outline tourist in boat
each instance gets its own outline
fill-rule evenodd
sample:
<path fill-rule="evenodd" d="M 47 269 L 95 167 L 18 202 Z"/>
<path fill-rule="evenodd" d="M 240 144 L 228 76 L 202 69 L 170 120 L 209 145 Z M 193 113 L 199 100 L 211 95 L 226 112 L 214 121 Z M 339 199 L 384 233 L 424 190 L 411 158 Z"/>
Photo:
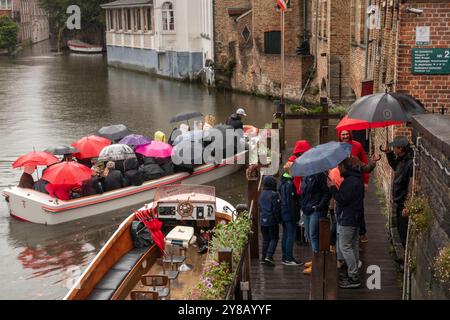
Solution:
<path fill-rule="evenodd" d="M 35 183 L 33 177 L 32 178 L 32 173 L 34 172 L 36 167 L 32 165 L 28 165 L 24 166 L 22 175 L 19 182 L 18 187 L 23 188 L 33 189 Z"/>
<path fill-rule="evenodd" d="M 127 187 L 128 185 L 139 186 L 143 184 L 144 180 L 144 172 L 141 170 L 139 170 L 139 166 L 138 161 L 136 158 L 129 158 L 124 161 L 124 171 L 125 171 L 124 175 L 126 182 Z"/>
<path fill-rule="evenodd" d="M 319 219 L 327 216 L 331 194 L 327 186 L 327 175 L 324 173 L 320 173 L 305 177 L 304 178 L 301 185 L 302 200 L 301 198 L 301 207 L 304 217 L 305 233 L 309 241 L 313 253 L 318 252 L 319 248 Z M 311 274 L 312 268 L 311 264 L 309 263 L 305 265 L 304 274 Z"/>
<path fill-rule="evenodd" d="M 294 258 L 293 251 L 295 239 L 296 226 L 300 218 L 300 212 L 298 195 L 292 178 L 287 172 L 282 175 L 279 189 L 281 204 L 281 216 L 283 232 L 281 245 L 282 249 L 282 264 L 290 266 L 297 266 L 302 264 Z"/>
<path fill-rule="evenodd" d="M 364 208 L 363 204 L 364 200 L 364 187 L 361 169 L 354 167 L 350 157 L 341 162 L 338 167 L 340 174 L 344 179 L 338 189 L 331 179 L 327 179 L 327 184 L 336 202 L 337 232 L 337 243 L 338 249 L 348 268 L 347 273 L 347 278 L 340 280 L 338 285 L 342 288 L 357 288 L 361 286 L 359 275 L 359 240 L 359 230 Z"/>
<path fill-rule="evenodd" d="M 235 113 L 234 113 L 227 119 L 226 124 L 232 126 L 235 130 L 239 129 L 243 130 L 243 124 L 242 117 L 246 117 L 247 115 L 244 109 L 242 108 L 238 108 Z"/>
<path fill-rule="evenodd" d="M 103 194 L 103 190 L 102 181 L 105 179 L 101 176 L 101 172 L 99 167 L 98 166 L 94 166 L 91 168 L 92 172 L 92 176 L 89 180 L 83 181 L 81 189 L 81 195 L 84 196 L 89 196 L 97 194 Z"/>
<path fill-rule="evenodd" d="M 140 169 L 143 173 L 144 180 L 147 181 L 151 180 L 158 179 L 164 176 L 165 174 L 164 170 L 160 167 L 161 166 L 155 162 L 157 158 L 149 157 L 144 157 L 143 160 L 144 164 L 142 165 L 141 165 Z"/>
<path fill-rule="evenodd" d="M 35 182 L 33 188 L 35 190 L 42 193 L 47 194 L 48 194 L 46 187 L 49 182 L 41 178 Z"/>
<path fill-rule="evenodd" d="M 175 140 L 178 136 L 186 133 L 189 131 L 190 131 L 189 125 L 185 124 L 186 123 L 181 123 L 179 127 L 175 127 L 171 133 L 170 136 L 168 143 L 173 146 L 173 144 Z"/>
<path fill-rule="evenodd" d="M 115 169 L 115 164 L 113 161 L 109 161 L 106 165 L 106 168 L 103 175 L 104 177 L 103 184 L 103 188 L 104 192 L 110 191 L 122 188 L 126 186 L 126 183 L 123 175 L 121 171 Z"/>
<path fill-rule="evenodd" d="M 261 233 L 263 237 L 262 250 L 262 262 L 267 263 L 271 265 L 275 264 L 273 257 L 276 249 L 279 238 L 279 227 L 281 211 L 280 198 L 277 188 L 277 180 L 272 176 L 265 176 L 263 182 L 263 190 L 260 195 L 258 201 L 259 205 L 260 223 Z"/>
<path fill-rule="evenodd" d="M 406 242 L 408 226 L 408 212 L 404 205 L 410 189 L 410 181 L 413 174 L 413 165 L 414 153 L 409 144 L 408 138 L 404 136 L 397 136 L 388 146 L 394 150 L 385 153 L 389 164 L 394 171 L 394 175 L 392 191 L 393 200 L 394 204 L 393 209 L 393 213 L 396 217 L 398 233 L 403 247 L 406 247 Z"/>
<path fill-rule="evenodd" d="M 348 143 L 352 145 L 352 150 L 351 155 L 359 160 L 366 165 L 368 164 L 368 160 L 363 147 L 361 143 L 353 139 L 352 132 L 348 130 L 342 130 L 337 132 L 338 134 L 338 139 L 340 142 L 344 142 Z M 361 224 L 359 239 L 361 243 L 367 243 L 368 239 L 366 233 L 367 233 L 365 220 L 364 213 L 363 214 Z M 368 172 L 364 172 L 362 176 L 363 181 L 366 192 L 367 190 L 370 176 Z"/>
<path fill-rule="evenodd" d="M 56 198 L 60 200 L 70 200 L 72 197 L 72 191 L 74 187 L 74 185 L 57 185 L 49 183 L 45 187 L 48 193 L 51 197 Z"/>
<path fill-rule="evenodd" d="M 174 168 L 173 163 L 171 157 L 166 157 L 168 158 L 154 158 L 155 163 L 159 165 L 159 166 L 163 171 L 164 172 L 163 175 L 164 176 L 170 175 L 174 173 Z"/>
<path fill-rule="evenodd" d="M 91 166 L 95 163 L 92 162 L 92 158 L 86 158 L 82 159 L 77 159 L 78 163 L 82 164 L 88 167 L 93 167 Z"/>
<path fill-rule="evenodd" d="M 216 120 L 214 116 L 210 114 L 206 115 L 203 122 L 204 122 L 202 130 L 208 130 L 213 128 L 215 126 L 216 122 Z"/>

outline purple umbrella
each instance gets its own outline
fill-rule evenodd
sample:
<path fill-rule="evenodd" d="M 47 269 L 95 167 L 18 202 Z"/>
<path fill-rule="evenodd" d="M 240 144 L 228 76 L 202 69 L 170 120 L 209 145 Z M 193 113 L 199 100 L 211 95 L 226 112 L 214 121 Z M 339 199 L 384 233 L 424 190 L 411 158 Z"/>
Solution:
<path fill-rule="evenodd" d="M 131 145 L 136 146 L 143 145 L 151 143 L 152 140 L 149 138 L 145 136 L 136 134 L 131 134 L 127 136 L 120 140 L 119 144 Z"/>

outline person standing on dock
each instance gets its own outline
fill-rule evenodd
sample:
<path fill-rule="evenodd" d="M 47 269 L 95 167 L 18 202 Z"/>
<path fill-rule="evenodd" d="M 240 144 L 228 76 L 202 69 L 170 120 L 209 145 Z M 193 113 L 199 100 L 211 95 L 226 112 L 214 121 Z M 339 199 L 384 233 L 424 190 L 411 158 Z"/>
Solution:
<path fill-rule="evenodd" d="M 344 179 L 338 189 L 334 183 L 329 177 L 327 180 L 327 185 L 336 202 L 337 232 L 337 242 L 338 250 L 347 264 L 347 277 L 339 281 L 339 287 L 344 288 L 357 288 L 361 286 L 358 267 L 359 263 L 359 247 L 358 242 L 360 225 L 364 209 L 364 188 L 361 169 L 353 166 L 352 158 L 347 158 L 338 165 L 339 173 Z"/>
<path fill-rule="evenodd" d="M 414 155 L 409 143 L 408 138 L 404 136 L 397 136 L 388 146 L 394 150 L 385 153 L 389 164 L 394 171 L 393 190 L 392 188 L 393 196 L 393 200 L 394 204 L 393 208 L 397 224 L 397 228 L 402 245 L 405 247 L 406 243 L 408 223 L 408 213 L 404 205 L 410 189 L 410 181 L 413 174 L 413 161 Z"/>
<path fill-rule="evenodd" d="M 273 258 L 279 238 L 279 225 L 281 218 L 281 212 L 280 197 L 277 191 L 277 180 L 272 176 L 265 176 L 263 182 L 263 190 L 260 195 L 258 201 L 259 205 L 260 221 L 261 233 L 263 237 L 262 252 L 262 258 L 261 262 L 273 265 L 275 264 Z"/>
<path fill-rule="evenodd" d="M 327 186 L 327 177 L 326 173 L 322 172 L 320 173 L 304 177 L 301 185 L 302 193 L 301 208 L 304 216 L 305 232 L 313 252 L 314 253 L 319 251 L 319 219 L 327 216 L 331 194 Z M 305 263 L 305 267 L 304 274 L 310 275 L 312 271 L 312 267 L 311 263 Z"/>
<path fill-rule="evenodd" d="M 227 119 L 226 124 L 231 126 L 236 130 L 240 129 L 243 130 L 243 126 L 242 117 L 246 117 L 247 115 L 244 109 L 242 108 L 238 108 L 235 113 L 234 113 Z"/>
<path fill-rule="evenodd" d="M 351 131 L 347 130 L 338 131 L 338 140 L 341 142 L 345 142 L 352 145 L 352 151 L 351 155 L 356 158 L 360 160 L 364 165 L 368 165 L 368 160 L 363 147 L 361 143 L 353 139 Z M 367 243 L 368 239 L 366 234 L 367 232 L 365 220 L 364 212 L 363 212 L 359 234 L 359 241 L 362 243 Z M 364 172 L 362 176 L 363 181 L 365 190 L 367 193 L 370 176 L 369 172 Z"/>
<path fill-rule="evenodd" d="M 281 182 L 279 190 L 281 202 L 281 216 L 283 232 L 282 239 L 282 264 L 289 266 L 298 266 L 303 264 L 295 259 L 293 255 L 294 241 L 295 243 L 296 226 L 300 219 L 299 199 L 297 193 L 297 191 L 292 178 L 288 173 L 284 173 L 281 178 Z"/>

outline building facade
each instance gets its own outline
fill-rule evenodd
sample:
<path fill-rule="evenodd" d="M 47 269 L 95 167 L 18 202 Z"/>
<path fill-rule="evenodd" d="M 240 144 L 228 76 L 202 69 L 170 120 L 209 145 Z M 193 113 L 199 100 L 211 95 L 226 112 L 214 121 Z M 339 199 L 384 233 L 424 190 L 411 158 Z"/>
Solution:
<path fill-rule="evenodd" d="M 241 0 L 215 0 L 214 8 L 215 67 L 222 70 L 223 76 L 221 85 L 248 92 L 276 97 L 280 96 L 282 71 L 281 66 L 281 15 L 275 1 Z M 300 0 L 290 0 L 288 4 L 288 9 L 285 15 L 285 98 L 292 100 L 299 100 L 300 96 L 313 60 L 311 55 L 297 55 L 296 50 L 310 35 L 310 8 L 306 1 Z M 216 75 L 217 80 L 220 75 Z"/>
<path fill-rule="evenodd" d="M 177 79 L 192 79 L 197 77 L 207 62 L 213 58 L 212 7 L 212 0 L 120 0 L 102 5 L 106 12 L 107 27 L 106 38 L 109 65 L 128 68 Z"/>
<path fill-rule="evenodd" d="M 0 17 L 5 16 L 13 17 L 12 16 L 12 1 L 14 0 L 0 0 Z"/>

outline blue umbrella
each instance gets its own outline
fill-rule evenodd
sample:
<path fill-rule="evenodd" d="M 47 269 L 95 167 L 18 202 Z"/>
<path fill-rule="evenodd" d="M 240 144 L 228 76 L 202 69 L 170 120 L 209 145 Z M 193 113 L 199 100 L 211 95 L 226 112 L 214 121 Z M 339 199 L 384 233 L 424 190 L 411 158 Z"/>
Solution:
<path fill-rule="evenodd" d="M 291 168 L 292 176 L 300 176 L 304 177 L 316 174 L 334 168 L 345 159 L 351 155 L 352 145 L 342 142 L 331 141 L 325 144 L 319 145 L 309 150 L 299 157 L 295 161 Z"/>
<path fill-rule="evenodd" d="M 143 145 L 151 143 L 152 140 L 149 138 L 145 136 L 136 134 L 132 134 L 125 137 L 119 141 L 119 144 L 122 144 L 136 146 Z"/>

